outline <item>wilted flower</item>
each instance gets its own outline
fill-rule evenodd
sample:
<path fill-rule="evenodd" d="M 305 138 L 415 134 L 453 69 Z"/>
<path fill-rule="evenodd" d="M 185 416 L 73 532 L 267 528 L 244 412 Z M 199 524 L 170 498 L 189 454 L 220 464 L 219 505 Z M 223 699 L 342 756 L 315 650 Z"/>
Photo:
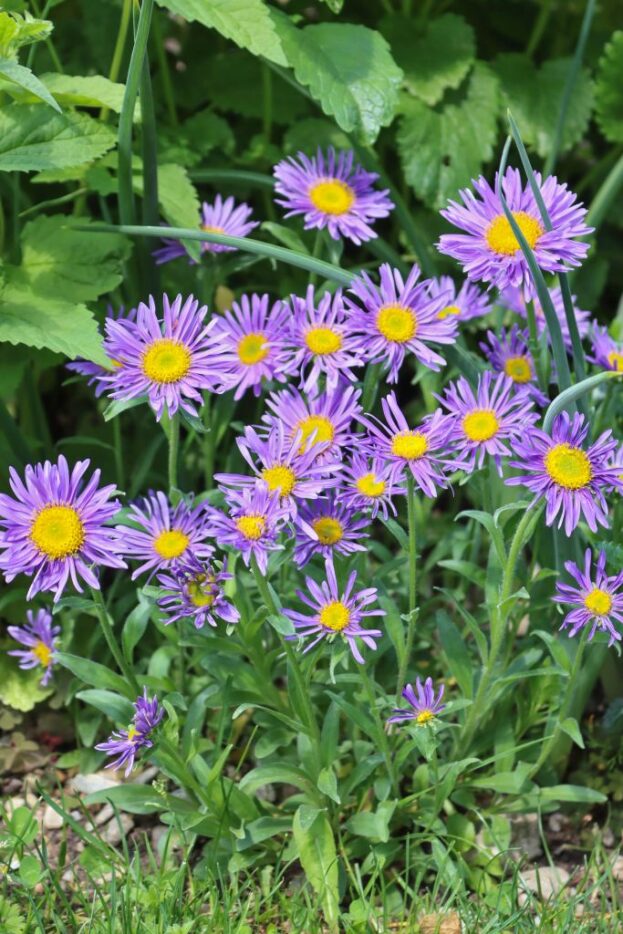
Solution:
<path fill-rule="evenodd" d="M 295 546 L 293 556 L 295 563 L 300 567 L 308 563 L 314 555 L 318 554 L 329 557 L 335 553 L 345 555 L 367 550 L 361 541 L 369 536 L 363 531 L 369 526 L 370 519 L 358 517 L 352 508 L 330 495 L 316 500 L 301 507 L 295 520 Z"/>
<path fill-rule="evenodd" d="M 584 570 L 572 561 L 565 562 L 565 567 L 570 576 L 575 579 L 577 586 L 557 582 L 556 591 L 553 600 L 558 603 L 571 605 L 573 608 L 564 618 L 561 629 L 570 628 L 569 636 L 574 636 L 583 628 L 590 625 L 591 629 L 588 639 L 592 639 L 598 629 L 609 633 L 609 645 L 621 639 L 621 634 L 614 623 L 623 624 L 623 570 L 610 578 L 605 574 L 606 554 L 603 550 L 598 555 L 594 576 L 592 572 L 592 554 L 590 548 L 585 551 Z"/>
<path fill-rule="evenodd" d="M 158 607 L 166 615 L 165 624 L 169 624 L 181 619 L 191 619 L 196 628 L 202 628 L 206 623 L 215 628 L 219 619 L 229 624 L 237 623 L 240 618 L 239 612 L 226 596 L 223 587 L 225 581 L 233 579 L 233 575 L 217 568 L 207 562 L 202 562 L 191 555 L 189 559 L 180 565 L 172 572 L 159 574 L 157 578 L 159 585 L 165 590 L 165 594 L 158 599 Z"/>
<path fill-rule="evenodd" d="M 226 513 L 216 511 L 212 518 L 213 533 L 220 547 L 230 547 L 240 552 L 245 563 L 249 565 L 253 555 L 261 572 L 266 574 L 269 552 L 282 549 L 277 537 L 289 514 L 289 509 L 283 506 L 278 493 L 270 492 L 265 483 L 240 490 L 229 490 L 226 495 L 228 508 Z"/>
<path fill-rule="evenodd" d="M 444 685 L 440 686 L 437 695 L 435 695 L 432 678 L 427 678 L 423 686 L 419 677 L 416 680 L 416 688 L 409 684 L 402 690 L 402 695 L 409 705 L 411 709 L 394 708 L 393 715 L 388 718 L 388 723 L 400 723 L 408 721 L 414 721 L 419 725 L 424 725 L 435 719 L 446 707 L 441 702 L 444 692 Z"/>
<path fill-rule="evenodd" d="M 201 220 L 200 229 L 205 232 L 245 238 L 260 223 L 250 220 L 253 211 L 246 203 L 236 204 L 234 198 L 230 196 L 224 200 L 217 194 L 213 205 L 203 201 L 201 212 Z M 183 256 L 189 256 L 182 242 L 163 237 L 164 246 L 153 252 L 157 264 L 162 264 Z M 224 252 L 233 252 L 237 248 L 220 244 L 201 241 L 201 250 L 205 252 L 217 253 Z M 190 259 L 191 264 L 195 261 Z"/>
<path fill-rule="evenodd" d="M 125 765 L 125 777 L 129 775 L 134 765 L 136 755 L 141 748 L 150 748 L 154 745 L 149 736 L 162 720 L 164 715 L 164 709 L 159 705 L 157 697 L 149 699 L 146 686 L 143 695 L 138 697 L 134 704 L 135 714 L 132 722 L 127 730 L 114 731 L 106 742 L 96 745 L 94 749 L 105 752 L 109 756 L 118 756 L 115 760 L 108 764 L 107 768 L 121 769 Z"/>
<path fill-rule="evenodd" d="M 27 623 L 23 626 L 7 626 L 7 632 L 14 640 L 25 646 L 25 650 L 10 650 L 8 654 L 19 658 L 19 668 L 26 670 L 38 667 L 43 667 L 43 675 L 40 682 L 41 686 L 46 686 L 51 678 L 54 661 L 54 651 L 57 646 L 61 628 L 52 624 L 52 615 L 45 609 L 39 609 L 35 611 L 27 610 Z"/>

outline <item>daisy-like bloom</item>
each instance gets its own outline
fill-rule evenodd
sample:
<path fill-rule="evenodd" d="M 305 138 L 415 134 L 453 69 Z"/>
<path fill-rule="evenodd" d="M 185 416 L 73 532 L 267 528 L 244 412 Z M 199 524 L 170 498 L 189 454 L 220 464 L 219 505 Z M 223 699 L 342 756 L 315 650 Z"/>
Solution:
<path fill-rule="evenodd" d="M 149 304 L 139 303 L 135 321 L 109 321 L 103 348 L 110 358 L 121 364 L 113 373 L 105 377 L 111 399 L 126 400 L 146 396 L 159 421 L 166 407 L 170 417 L 180 408 L 191 415 L 198 415 L 195 403 L 202 404 L 202 390 L 221 392 L 231 385 L 231 380 L 215 363 L 215 352 L 207 343 L 206 338 L 213 324 L 205 324 L 207 309 L 191 296 L 184 301 L 181 294 L 172 302 L 163 294 L 163 314 L 160 318 L 154 300 L 150 295 Z"/>
<path fill-rule="evenodd" d="M 350 444 L 353 436 L 351 425 L 362 411 L 358 401 L 362 391 L 348 384 L 340 384 L 333 392 L 322 392 L 314 396 L 306 396 L 293 387 L 271 394 L 266 401 L 268 412 L 261 417 L 269 430 L 280 424 L 284 425 L 289 440 L 293 440 L 297 434 L 300 438 L 300 452 L 308 451 L 313 445 L 321 444 L 326 445 L 325 452 L 318 456 L 333 459 L 337 452 Z"/>
<path fill-rule="evenodd" d="M 557 287 L 548 290 L 557 317 L 559 321 L 564 344 L 568 351 L 572 351 L 572 343 L 564 306 L 561 289 Z M 520 289 L 510 288 L 504 291 L 500 298 L 501 302 L 511 310 L 527 319 L 526 301 Z M 582 339 L 586 337 L 590 328 L 591 316 L 590 312 L 576 307 L 576 297 L 572 295 L 573 308 L 579 334 Z M 548 342 L 551 342 L 551 337 L 543 309 L 537 297 L 533 297 L 533 303 L 537 332 L 539 337 L 545 330 Z"/>
<path fill-rule="evenodd" d="M 569 636 L 574 636 L 585 627 L 590 625 L 591 629 L 588 638 L 592 639 L 598 629 L 609 633 L 609 646 L 621 639 L 621 634 L 614 624 L 623 624 L 623 570 L 610 578 L 605 572 L 606 564 L 606 553 L 602 550 L 598 556 L 594 576 L 592 570 L 592 550 L 586 549 L 583 570 L 571 561 L 565 563 L 565 567 L 570 576 L 576 581 L 577 586 L 557 582 L 555 595 L 552 599 L 558 603 L 571 605 L 572 609 L 564 618 L 561 629 L 570 628 Z"/>
<path fill-rule="evenodd" d="M 439 251 L 459 261 L 469 279 L 488 282 L 502 290 L 512 285 L 522 289 L 528 298 L 534 294 L 534 285 L 525 259 L 496 192 L 498 173 L 494 189 L 483 176 L 471 181 L 476 194 L 470 188 L 459 191 L 463 204 L 453 201 L 441 213 L 444 218 L 466 233 L 442 235 L 438 243 Z M 551 175 L 543 182 L 539 173 L 534 174 L 552 224 L 552 230 L 546 231 L 532 191 L 528 183 L 523 186 L 519 170 L 509 167 L 502 181 L 502 189 L 509 208 L 519 228 L 531 249 L 540 268 L 549 273 L 563 272 L 570 267 L 579 266 L 587 253 L 589 244 L 576 240 L 589 234 L 593 231 L 584 222 L 587 210 L 576 202 L 576 196 Z"/>
<path fill-rule="evenodd" d="M 7 654 L 20 658 L 19 667 L 26 670 L 38 667 L 43 667 L 43 675 L 40 682 L 41 686 L 46 686 L 51 678 L 54 661 L 54 650 L 57 648 L 61 627 L 52 625 L 52 615 L 45 609 L 38 609 L 37 611 L 27 610 L 27 622 L 23 627 L 15 626 L 6 627 L 8 634 L 16 641 L 27 648 L 11 650 Z"/>
<path fill-rule="evenodd" d="M 360 338 L 353 333 L 345 308 L 341 290 L 332 295 L 326 291 L 318 300 L 314 294 L 314 287 L 309 285 L 305 298 L 291 296 L 293 314 L 290 333 L 290 342 L 293 349 L 293 364 L 301 373 L 301 386 L 306 393 L 317 391 L 321 374 L 325 374 L 327 391 L 334 391 L 341 379 L 356 380 L 351 368 L 363 365 L 365 358 Z"/>
<path fill-rule="evenodd" d="M 593 329 L 592 338 L 592 354 L 590 360 L 605 369 L 617 372 L 623 372 L 623 344 L 615 341 L 610 335 L 606 327 L 600 327 L 596 324 Z"/>
<path fill-rule="evenodd" d="M 213 534 L 208 524 L 213 512 L 203 504 L 193 506 L 181 501 L 173 508 L 164 492 L 151 492 L 138 504 L 132 504 L 127 518 L 128 524 L 115 526 L 115 542 L 117 552 L 133 560 L 142 562 L 132 575 L 132 581 L 144 573 L 172 569 L 187 561 L 191 555 L 205 559 L 209 558 L 214 550 L 205 540 Z"/>
<path fill-rule="evenodd" d="M 200 230 L 210 233 L 215 233 L 244 238 L 255 228 L 260 224 L 251 220 L 252 210 L 246 203 L 236 204 L 234 198 L 230 196 L 224 200 L 217 194 L 213 205 L 203 201 L 200 218 Z M 156 263 L 162 264 L 183 256 L 188 256 L 187 250 L 180 241 L 164 238 L 164 246 L 153 253 Z M 219 253 L 236 251 L 235 247 L 209 242 L 201 242 L 201 252 Z M 196 262 L 190 258 L 190 263 Z"/>
<path fill-rule="evenodd" d="M 394 478 L 404 477 L 409 470 L 417 486 L 428 497 L 436 497 L 438 488 L 445 489 L 448 485 L 446 473 L 457 466 L 450 458 L 448 443 L 454 434 L 454 422 L 439 409 L 425 419 L 416 427 L 411 426 L 398 405 L 395 395 L 392 391 L 381 403 L 385 424 L 374 416 L 361 416 L 359 420 L 368 429 L 368 435 L 363 440 L 363 446 L 371 454 L 379 457 L 392 465 Z"/>
<path fill-rule="evenodd" d="M 358 639 L 371 649 L 376 650 L 375 640 L 382 636 L 381 630 L 370 630 L 362 628 L 361 623 L 366 617 L 386 615 L 383 609 L 368 609 L 376 601 L 378 591 L 374 588 L 367 588 L 354 593 L 357 575 L 355 570 L 350 574 L 343 592 L 339 588 L 332 559 L 328 558 L 325 562 L 326 580 L 320 584 L 307 576 L 305 581 L 308 593 L 297 591 L 298 598 L 312 610 L 312 617 L 292 610 L 284 610 L 284 613 L 292 622 L 298 633 L 285 638 L 294 639 L 315 636 L 303 652 L 309 651 L 323 639 L 333 640 L 339 635 L 346 641 L 354 658 L 358 663 L 363 664 L 364 660 L 358 645 Z"/>
<path fill-rule="evenodd" d="M 457 323 L 454 315 L 439 316 L 453 298 L 454 290 L 434 295 L 429 290 L 430 280 L 424 280 L 418 284 L 421 268 L 414 264 L 405 282 L 398 270 L 385 263 L 379 268 L 380 286 L 376 285 L 365 271 L 355 279 L 350 291 L 363 306 L 346 297 L 349 331 L 359 335 L 368 360 L 373 363 L 383 362 L 388 372 L 388 382 L 396 382 L 406 352 L 412 353 L 418 361 L 436 371 L 445 364 L 445 359 L 431 349 L 430 344 L 450 344 L 455 342 L 457 334 Z"/>
<path fill-rule="evenodd" d="M 367 528 L 370 522 L 369 518 L 358 518 L 354 510 L 342 501 L 337 500 L 334 495 L 326 498 L 321 498 L 301 507 L 295 520 L 295 546 L 293 556 L 297 566 L 301 567 L 308 563 L 314 555 L 319 554 L 327 558 L 335 553 L 345 555 L 367 550 L 361 541 L 369 536 L 363 530 Z"/>
<path fill-rule="evenodd" d="M 110 360 L 110 366 L 106 367 L 91 361 L 80 358 L 65 365 L 67 369 L 87 377 L 87 386 L 94 386 L 95 397 L 99 398 L 108 388 L 108 378 L 123 364 L 117 360 Z M 133 321 L 136 315 L 137 308 L 132 308 L 126 313 L 124 307 L 120 307 L 117 313 L 109 305 L 104 325 L 105 334 L 108 332 L 108 321 L 113 320 L 124 320 Z"/>
<path fill-rule="evenodd" d="M 278 423 L 265 438 L 261 437 L 253 427 L 246 427 L 243 438 L 238 439 L 238 446 L 243 456 L 253 471 L 254 476 L 231 474 L 216 474 L 214 479 L 225 487 L 240 488 L 255 486 L 260 482 L 266 485 L 270 493 L 276 493 L 284 506 L 288 507 L 293 517 L 297 512 L 297 499 L 314 499 L 327 489 L 338 484 L 341 465 L 338 455 L 329 460 L 319 460 L 318 453 L 326 453 L 326 445 L 311 445 L 305 450 L 301 450 L 302 433 L 297 433 L 293 440 L 289 440 L 283 425 Z"/>
<path fill-rule="evenodd" d="M 564 411 L 554 421 L 551 436 L 533 426 L 514 440 L 513 447 L 516 459 L 509 464 L 522 471 L 521 476 L 506 478 L 507 485 L 523 485 L 535 494 L 535 500 L 546 497 L 546 523 L 551 526 L 559 515 L 558 528 L 563 526 L 568 537 L 574 531 L 583 515 L 591 531 L 596 532 L 599 525 L 608 527 L 607 505 L 604 492 L 614 489 L 623 493 L 623 480 L 620 475 L 620 470 L 611 460 L 617 446 L 610 430 L 603 433 L 594 444 L 584 447 L 590 429 L 582 414 L 576 413 L 572 418 Z"/>
<path fill-rule="evenodd" d="M 239 400 L 249 388 L 255 396 L 259 396 L 264 382 L 275 379 L 283 383 L 289 374 L 296 372 L 287 338 L 291 315 L 289 307 L 281 301 L 270 304 L 269 296 L 253 294 L 251 296 L 243 295 L 238 302 L 233 302 L 230 310 L 213 318 L 208 338 L 208 345 L 213 349 L 215 366 L 224 370 L 226 377 L 236 388 L 234 398 Z"/>
<path fill-rule="evenodd" d="M 350 462 L 344 465 L 343 474 L 338 492 L 339 499 L 354 510 L 369 510 L 371 518 L 375 519 L 379 511 L 385 520 L 390 512 L 396 516 L 396 509 L 392 501 L 392 495 L 403 495 L 407 492 L 404 487 L 396 486 L 394 474 L 395 466 L 382 458 L 354 453 Z"/>
<path fill-rule="evenodd" d="M 533 360 L 528 348 L 528 332 L 520 329 L 517 325 L 513 325 L 509 333 L 502 327 L 499 337 L 491 330 L 487 331 L 487 342 L 480 342 L 480 347 L 496 374 L 504 374 L 511 379 L 517 391 L 522 390 L 539 405 L 546 405 L 549 401 L 547 396 L 540 390 L 537 383 Z"/>
<path fill-rule="evenodd" d="M 15 497 L 0 493 L 0 567 L 8 583 L 21 573 L 34 577 L 27 596 L 29 600 L 39 591 L 54 591 L 54 603 L 59 599 L 70 579 L 75 589 L 82 593 L 81 581 L 98 590 L 100 585 L 94 567 L 126 568 L 125 564 L 114 550 L 114 530 L 105 527 L 120 509 L 119 501 L 111 498 L 118 492 L 113 484 L 99 487 L 101 471 L 96 469 L 87 483 L 83 482 L 90 460 L 78 461 L 70 472 L 67 460 L 61 455 L 55 464 L 48 462 L 26 467 L 23 482 L 14 468 L 9 468 L 10 484 Z"/>
<path fill-rule="evenodd" d="M 402 692 L 402 697 L 410 704 L 409 708 L 394 708 L 393 714 L 388 718 L 387 723 L 401 723 L 414 720 L 417 725 L 425 725 L 435 718 L 445 709 L 445 705 L 441 703 L 444 692 L 444 685 L 440 686 L 436 696 L 431 677 L 427 678 L 423 686 L 419 676 L 416 680 L 415 690 L 409 683 Z"/>
<path fill-rule="evenodd" d="M 453 317 L 462 322 L 481 317 L 489 313 L 491 309 L 490 297 L 467 279 L 458 291 L 453 280 L 450 276 L 442 276 L 429 280 L 429 291 L 431 296 L 435 298 L 441 295 L 445 297 L 447 303 L 438 313 L 438 318 L 442 320 L 447 317 Z"/>
<path fill-rule="evenodd" d="M 448 384 L 444 395 L 437 398 L 450 415 L 454 416 L 452 438 L 458 453 L 464 460 L 463 467 L 468 470 L 482 468 L 487 454 L 492 456 L 501 476 L 501 457 L 512 454 L 506 443 L 520 437 L 534 424 L 538 417 L 533 410 L 532 400 L 523 392 L 517 393 L 513 380 L 504 374 L 494 375 L 491 371 L 487 371 L 479 376 L 476 392 L 464 377 Z"/>
<path fill-rule="evenodd" d="M 226 596 L 223 589 L 224 582 L 232 579 L 233 575 L 217 568 L 207 562 L 201 562 L 191 555 L 189 559 L 182 564 L 173 572 L 159 574 L 157 578 L 159 584 L 166 592 L 157 601 L 158 607 L 166 615 L 165 624 L 169 624 L 181 619 L 191 619 L 197 629 L 202 628 L 206 623 L 215 628 L 219 619 L 229 624 L 237 623 L 240 618 L 239 612 Z"/>
<path fill-rule="evenodd" d="M 143 695 L 138 697 L 134 704 L 135 714 L 133 719 L 127 730 L 114 731 L 107 741 L 94 746 L 96 750 L 105 752 L 109 756 L 117 756 L 106 768 L 122 769 L 125 765 L 125 777 L 129 775 L 133 768 L 138 751 L 143 748 L 151 748 L 153 744 L 150 735 L 163 719 L 165 709 L 159 705 L 157 697 L 149 698 L 145 687 Z"/>
<path fill-rule="evenodd" d="M 213 533 L 220 547 L 228 547 L 240 552 L 247 567 L 253 555 L 261 572 L 265 574 L 267 569 L 269 553 L 282 547 L 278 541 L 278 535 L 283 525 L 289 516 L 289 510 L 282 505 L 279 495 L 269 491 L 265 483 L 241 491 L 231 490 L 227 492 L 228 513 L 215 512 L 212 518 Z"/>
<path fill-rule="evenodd" d="M 304 215 L 304 229 L 327 228 L 331 237 L 336 240 L 345 237 L 358 245 L 377 236 L 370 224 L 377 220 L 388 216 L 394 206 L 388 195 L 388 190 L 376 190 L 373 186 L 379 175 L 364 170 L 361 166 L 353 164 L 355 154 L 351 151 L 336 153 L 331 146 L 326 156 L 319 147 L 315 157 L 309 157 L 301 152 L 280 162 L 274 167 L 276 202 L 287 210 L 285 217 Z"/>

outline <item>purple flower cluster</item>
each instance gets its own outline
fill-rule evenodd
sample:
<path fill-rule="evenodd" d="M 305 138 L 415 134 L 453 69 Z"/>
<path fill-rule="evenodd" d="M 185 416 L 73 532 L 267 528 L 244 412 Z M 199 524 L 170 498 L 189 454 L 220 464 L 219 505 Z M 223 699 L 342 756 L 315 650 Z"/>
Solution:
<path fill-rule="evenodd" d="M 117 769 L 125 768 L 125 777 L 129 775 L 135 765 L 135 758 L 140 749 L 151 748 L 153 743 L 149 736 L 164 718 L 164 709 L 159 705 L 157 697 L 149 698 L 145 687 L 142 695 L 138 697 L 134 704 L 135 712 L 132 722 L 127 729 L 113 732 L 108 740 L 95 746 L 97 750 L 116 757 L 107 767 Z"/>

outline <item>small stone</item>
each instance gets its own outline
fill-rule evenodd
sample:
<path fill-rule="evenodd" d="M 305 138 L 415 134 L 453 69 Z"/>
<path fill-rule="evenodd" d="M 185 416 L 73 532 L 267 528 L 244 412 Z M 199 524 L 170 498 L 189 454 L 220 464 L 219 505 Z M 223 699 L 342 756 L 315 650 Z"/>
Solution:
<path fill-rule="evenodd" d="M 609 848 L 613 848 L 615 844 L 615 839 L 613 831 L 610 827 L 606 827 L 603 831 L 602 836 L 602 842 L 605 847 Z"/>
<path fill-rule="evenodd" d="M 110 775 L 100 772 L 96 772 L 88 775 L 78 774 L 71 779 L 70 784 L 73 791 L 85 794 L 89 794 L 109 789 L 117 786 L 120 783 L 111 778 Z"/>
<path fill-rule="evenodd" d="M 123 813 L 116 817 L 105 826 L 102 835 L 102 839 L 111 845 L 116 845 L 121 842 L 122 836 L 126 836 L 134 826 L 134 820 L 130 815 Z"/>
<path fill-rule="evenodd" d="M 51 830 L 60 829 L 63 825 L 63 817 L 59 814 L 49 805 L 47 805 L 44 810 L 43 815 L 42 822 L 44 829 Z"/>
<path fill-rule="evenodd" d="M 553 833 L 559 833 L 562 831 L 564 823 L 564 819 L 562 814 L 557 812 L 551 815 L 548 820 L 548 824 L 549 830 Z"/>
<path fill-rule="evenodd" d="M 458 914 L 453 912 L 448 914 L 431 913 L 420 917 L 418 921 L 419 930 L 420 934 L 461 934 L 461 922 Z"/>
<path fill-rule="evenodd" d="M 17 809 L 26 805 L 25 799 L 20 796 L 15 796 L 7 800 L 5 807 L 7 812 L 7 817 L 10 817 Z"/>
<path fill-rule="evenodd" d="M 621 882 L 623 881 L 623 855 L 618 855 L 614 860 L 612 864 L 612 869 L 611 869 L 613 877 L 616 881 Z"/>
<path fill-rule="evenodd" d="M 114 815 L 115 811 L 111 804 L 106 803 L 102 808 L 97 814 L 94 819 L 95 825 L 100 826 L 108 822 Z"/>
<path fill-rule="evenodd" d="M 548 900 L 565 886 L 570 877 L 568 871 L 561 867 L 552 867 L 547 866 L 532 870 L 527 870 L 519 875 L 524 888 L 537 895 L 544 901 Z M 518 902 L 523 907 L 528 900 L 528 895 L 525 890 L 519 893 Z"/>
<path fill-rule="evenodd" d="M 145 769 L 141 772 L 132 777 L 132 782 L 136 784 L 148 784 L 158 773 L 158 769 L 152 766 Z"/>
<path fill-rule="evenodd" d="M 512 840 L 511 844 L 513 858 L 532 861 L 542 854 L 542 850 L 537 815 L 528 814 L 511 817 Z"/>

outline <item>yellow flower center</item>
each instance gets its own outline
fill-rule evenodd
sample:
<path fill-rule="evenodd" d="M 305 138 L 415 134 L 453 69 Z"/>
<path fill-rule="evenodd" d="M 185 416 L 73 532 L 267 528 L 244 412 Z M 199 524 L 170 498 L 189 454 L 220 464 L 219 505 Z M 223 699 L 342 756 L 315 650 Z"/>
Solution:
<path fill-rule="evenodd" d="M 169 384 L 178 382 L 186 376 L 191 366 L 191 354 L 187 347 L 182 343 L 166 338 L 162 338 L 154 341 L 145 352 L 142 359 L 142 370 L 149 380 L 162 384 Z"/>
<path fill-rule="evenodd" d="M 608 614 L 612 607 L 612 599 L 610 594 L 598 588 L 594 588 L 584 599 L 584 606 L 592 613 L 599 616 L 604 616 Z"/>
<path fill-rule="evenodd" d="M 73 507 L 64 505 L 49 505 L 39 511 L 34 520 L 30 533 L 30 537 L 36 547 L 50 559 L 61 559 L 77 553 L 85 541 L 85 529 L 78 513 Z"/>
<path fill-rule="evenodd" d="M 235 520 L 236 527 L 247 540 L 255 541 L 260 539 L 264 531 L 266 523 L 265 518 L 259 515 L 249 515 L 240 517 Z"/>
<path fill-rule="evenodd" d="M 492 410 L 485 409 L 479 410 L 477 409 L 467 414 L 462 421 L 462 427 L 465 434 L 471 441 L 482 442 L 491 439 L 498 431 L 500 426 L 497 418 Z"/>
<path fill-rule="evenodd" d="M 341 540 L 343 536 L 343 528 L 339 520 L 331 517 L 322 517 L 312 521 L 312 526 L 317 535 L 321 544 L 326 545 L 331 545 L 335 544 Z"/>
<path fill-rule="evenodd" d="M 37 658 L 42 666 L 46 668 L 50 666 L 52 657 L 52 651 L 48 645 L 41 641 L 39 641 L 32 650 L 33 653 Z"/>
<path fill-rule="evenodd" d="M 292 469 L 286 466 L 274 466 L 276 467 L 265 468 L 262 472 L 262 479 L 267 483 L 269 491 L 274 492 L 278 492 L 280 496 L 284 497 L 290 495 L 296 483 L 296 476 Z"/>
<path fill-rule="evenodd" d="M 308 348 L 312 353 L 320 355 L 326 355 L 334 353 L 340 349 L 342 345 L 342 337 L 337 333 L 326 327 L 317 327 L 309 330 L 305 335 L 305 341 Z"/>
<path fill-rule="evenodd" d="M 224 228 L 217 226 L 208 225 L 202 224 L 200 229 L 205 232 L 212 233 L 220 234 L 224 234 L 225 232 Z"/>
<path fill-rule="evenodd" d="M 404 343 L 408 341 L 417 333 L 417 319 L 414 312 L 408 307 L 394 304 L 382 307 L 377 315 L 376 324 L 379 331 L 389 342 Z"/>
<path fill-rule="evenodd" d="M 129 742 L 131 742 L 139 735 L 139 731 L 132 725 L 129 725 L 127 732 L 127 737 Z"/>
<path fill-rule="evenodd" d="M 361 476 L 356 482 L 356 487 L 359 493 L 370 498 L 377 498 L 383 494 L 386 486 L 385 481 L 377 479 L 375 474 L 371 472 Z"/>
<path fill-rule="evenodd" d="M 457 305 L 449 305 L 444 308 L 438 313 L 437 317 L 442 320 L 449 316 L 459 316 L 461 311 L 460 307 Z"/>
<path fill-rule="evenodd" d="M 335 601 L 324 606 L 320 612 L 319 621 L 322 626 L 336 632 L 342 631 L 348 625 L 350 618 L 350 611 L 341 601 Z"/>
<path fill-rule="evenodd" d="M 563 443 L 554 446 L 550 449 L 545 457 L 544 464 L 547 473 L 552 480 L 560 486 L 572 490 L 584 488 L 589 484 L 592 478 L 592 468 L 589 458 L 582 448 Z"/>
<path fill-rule="evenodd" d="M 303 452 L 307 451 L 313 444 L 331 442 L 334 437 L 334 427 L 331 421 L 326 416 L 311 415 L 298 422 L 294 433 L 301 432 L 301 442 L 299 450 Z"/>
<path fill-rule="evenodd" d="M 514 382 L 522 384 L 529 382 L 532 376 L 532 373 L 529 359 L 524 356 L 515 356 L 507 359 L 504 365 L 504 371 L 507 376 L 511 378 Z"/>
<path fill-rule="evenodd" d="M 239 342 L 237 350 L 240 361 L 246 365 L 252 365 L 265 359 L 269 351 L 269 345 L 264 335 L 258 332 L 246 334 Z"/>
<path fill-rule="evenodd" d="M 190 540 L 188 536 L 179 530 L 167 530 L 160 533 L 154 541 L 152 546 L 159 556 L 165 559 L 173 559 L 182 555 L 186 549 Z"/>
<path fill-rule="evenodd" d="M 498 254 L 511 256 L 521 249 L 518 241 L 507 218 L 503 213 L 494 218 L 486 229 L 485 236 L 487 244 L 492 251 Z M 540 220 L 523 211 L 511 212 L 516 223 L 531 249 L 533 249 L 544 231 Z"/>
<path fill-rule="evenodd" d="M 608 354 L 607 360 L 609 364 L 615 371 L 619 372 L 623 372 L 623 352 L 613 351 Z"/>
<path fill-rule="evenodd" d="M 215 595 L 212 591 L 211 586 L 213 583 L 214 578 L 208 578 L 206 574 L 201 574 L 188 583 L 188 596 L 192 604 L 196 607 L 200 608 L 213 605 L 215 599 Z"/>
<path fill-rule="evenodd" d="M 393 438 L 391 448 L 391 453 L 396 456 L 410 460 L 416 460 L 422 457 L 427 451 L 429 446 L 426 437 L 420 432 L 413 431 L 398 434 Z"/>
<path fill-rule="evenodd" d="M 308 193 L 313 206 L 323 213 L 336 216 L 342 215 L 348 212 L 355 200 L 355 192 L 349 185 L 340 180 L 333 179 L 318 182 L 310 188 Z"/>
<path fill-rule="evenodd" d="M 434 713 L 429 710 L 423 710 L 417 715 L 416 720 L 417 724 L 422 725 L 427 723 L 435 717 Z"/>

